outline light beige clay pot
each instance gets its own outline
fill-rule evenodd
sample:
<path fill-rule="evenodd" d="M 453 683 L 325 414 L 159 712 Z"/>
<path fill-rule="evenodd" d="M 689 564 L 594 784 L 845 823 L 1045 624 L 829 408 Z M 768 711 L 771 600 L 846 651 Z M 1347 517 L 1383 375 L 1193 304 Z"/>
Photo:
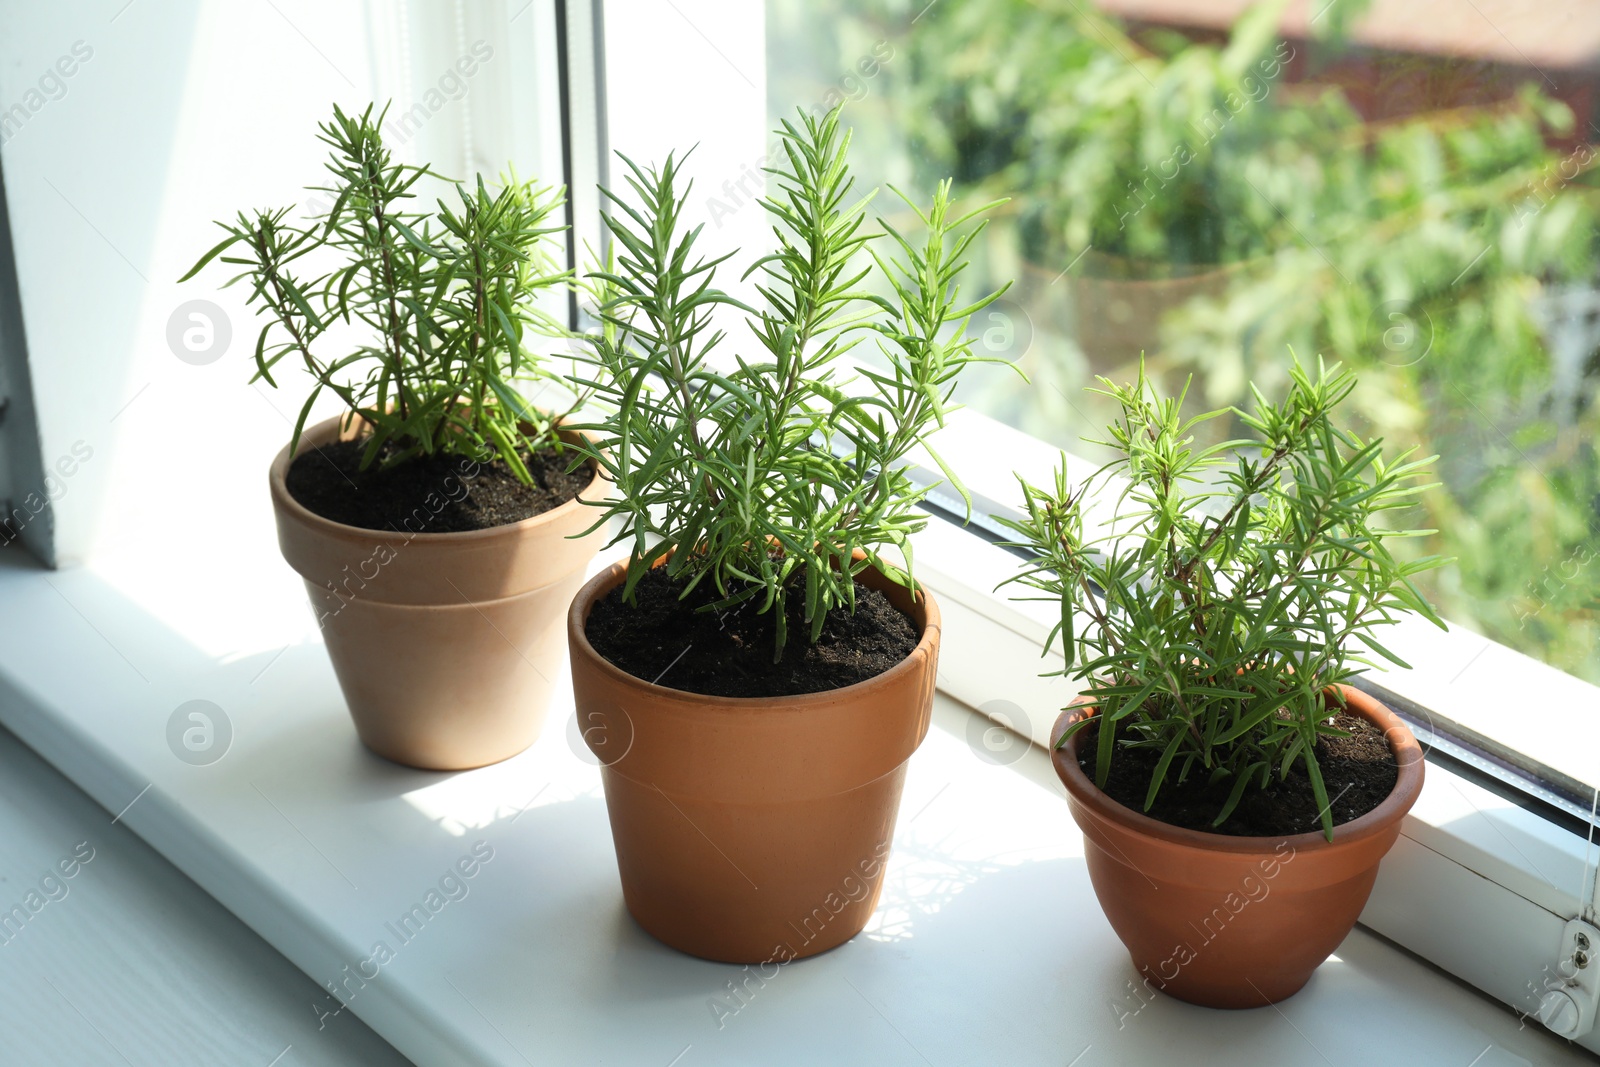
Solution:
<path fill-rule="evenodd" d="M 563 622 L 567 608 L 603 538 L 604 530 L 570 540 L 594 522 L 597 512 L 580 502 L 603 497 L 607 484 L 597 475 L 575 500 L 521 522 L 479 531 L 424 533 L 374 531 L 344 525 L 313 514 L 289 496 L 285 482 L 291 456 L 286 446 L 271 465 L 270 484 L 282 555 L 303 578 L 358 735 L 371 750 L 396 762 L 424 769 L 461 770 L 498 762 L 522 751 L 537 738 L 565 652 Z M 355 427 L 341 433 L 337 417 L 306 429 L 299 451 L 355 434 Z M 460 488 L 441 485 L 441 496 Z"/>

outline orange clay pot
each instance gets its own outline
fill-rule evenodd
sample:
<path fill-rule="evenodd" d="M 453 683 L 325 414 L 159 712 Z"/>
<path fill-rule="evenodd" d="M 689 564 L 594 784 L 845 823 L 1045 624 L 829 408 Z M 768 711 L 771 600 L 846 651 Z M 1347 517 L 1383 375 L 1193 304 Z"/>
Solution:
<path fill-rule="evenodd" d="M 1173 827 L 1119 804 L 1102 792 L 1077 764 L 1077 734 L 1053 754 L 1054 765 L 1067 790 L 1072 813 L 1084 834 L 1087 867 L 1100 904 L 1148 986 L 1194 1004 L 1219 1008 L 1256 1008 L 1293 996 L 1352 929 L 1371 892 L 1381 860 L 1399 836 L 1401 820 L 1419 796 L 1423 780 L 1423 752 L 1409 729 L 1385 706 L 1359 691 L 1340 685 L 1350 711 L 1383 729 L 1400 768 L 1393 792 L 1375 810 L 1335 828 L 1331 843 L 1319 830 L 1280 838 L 1227 836 Z M 1051 739 L 1057 741 L 1070 724 L 1088 713 L 1081 696 L 1056 722 Z"/>
<path fill-rule="evenodd" d="M 939 610 L 925 591 L 916 597 L 871 570 L 859 580 L 882 591 L 920 629 L 920 641 L 908 657 L 879 676 L 833 691 L 771 698 L 734 698 L 698 695 L 649 683 L 619 669 L 594 651 L 584 632 L 591 606 L 625 578 L 621 562 L 589 581 L 570 606 L 568 632 L 577 714 L 586 740 L 599 759 L 626 907 L 644 930 L 673 948 L 701 958 L 738 963 L 782 962 L 823 952 L 850 939 L 863 928 L 876 906 L 901 796 L 906 763 L 929 729 L 940 632 Z"/>
<path fill-rule="evenodd" d="M 468 769 L 504 760 L 528 747 L 538 736 L 562 656 L 561 615 L 603 539 L 603 530 L 569 541 L 593 522 L 596 513 L 579 501 L 603 496 L 607 484 L 597 475 L 576 499 L 527 520 L 478 531 L 423 533 L 375 531 L 339 524 L 310 512 L 291 497 L 284 483 L 291 459 L 287 446 L 271 464 L 270 485 L 281 549 L 287 562 L 303 577 L 333 665 L 361 741 L 381 756 L 413 767 L 437 770 Z M 305 430 L 300 451 L 356 434 L 358 426 L 341 431 L 337 417 Z M 453 476 L 440 489 L 440 501 L 462 489 Z M 416 526 L 431 518 L 425 503 Z"/>

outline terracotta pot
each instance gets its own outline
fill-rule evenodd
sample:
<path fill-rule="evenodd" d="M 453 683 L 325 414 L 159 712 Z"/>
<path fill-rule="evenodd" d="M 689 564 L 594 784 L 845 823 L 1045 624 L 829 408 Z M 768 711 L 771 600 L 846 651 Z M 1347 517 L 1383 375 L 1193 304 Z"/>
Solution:
<path fill-rule="evenodd" d="M 1146 816 L 1109 798 L 1077 764 L 1077 734 L 1053 754 L 1055 769 L 1068 790 L 1071 812 L 1084 833 L 1087 868 L 1102 908 L 1149 987 L 1195 1004 L 1220 1008 L 1258 1008 L 1294 995 L 1352 929 L 1370 894 L 1380 862 L 1399 835 L 1402 818 L 1419 797 L 1423 779 L 1423 752 L 1409 729 L 1380 702 L 1342 685 L 1349 711 L 1382 728 L 1400 767 L 1393 792 L 1375 810 L 1335 828 L 1331 843 L 1317 830 L 1280 838 L 1228 836 L 1178 828 Z M 1071 723 L 1089 713 L 1079 699 L 1058 718 L 1051 737 L 1057 741 Z"/>
<path fill-rule="evenodd" d="M 768 698 L 708 697 L 652 684 L 617 668 L 598 654 L 585 637 L 585 622 L 594 603 L 623 581 L 626 565 L 619 563 L 588 582 L 573 602 L 567 620 L 577 712 L 584 736 L 599 759 L 626 907 L 643 929 L 673 948 L 706 959 L 739 963 L 784 962 L 834 948 L 862 930 L 876 906 L 902 791 L 905 765 L 929 729 L 940 632 L 939 609 L 925 593 L 916 599 L 872 570 L 860 576 L 911 617 L 922 635 L 912 654 L 886 672 L 855 685 L 820 693 Z"/>
<path fill-rule="evenodd" d="M 1168 314 L 1200 297 L 1213 298 L 1224 294 L 1236 274 L 1248 266 L 1247 262 L 1222 265 L 1178 265 L 1148 262 L 1090 251 L 1081 266 L 1068 276 L 1074 314 L 1074 335 L 1082 351 L 1096 370 L 1127 365 L 1144 353 L 1153 356 L 1163 350 L 1161 326 Z"/>
<path fill-rule="evenodd" d="M 562 656 L 561 616 L 604 537 L 603 530 L 569 541 L 594 521 L 596 512 L 579 501 L 603 496 L 607 484 L 597 476 L 577 499 L 523 521 L 478 531 L 425 533 L 375 531 L 344 525 L 311 513 L 291 497 L 284 483 L 291 459 L 286 446 L 271 465 L 270 487 L 284 559 L 303 577 L 333 665 L 360 739 L 372 750 L 396 762 L 423 769 L 458 770 L 499 762 L 525 749 L 538 736 Z M 300 451 L 340 438 L 339 418 L 306 429 Z M 441 496 L 460 491 L 458 484 L 440 486 Z"/>

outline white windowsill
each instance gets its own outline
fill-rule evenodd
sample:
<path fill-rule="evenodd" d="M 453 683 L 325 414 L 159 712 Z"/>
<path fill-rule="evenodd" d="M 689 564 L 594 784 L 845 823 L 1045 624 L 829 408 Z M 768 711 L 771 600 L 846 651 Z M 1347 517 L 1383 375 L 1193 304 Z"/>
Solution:
<path fill-rule="evenodd" d="M 47 575 L 12 553 L 0 557 L 0 719 L 320 983 L 336 981 L 384 939 L 396 955 L 351 1001 L 351 1010 L 417 1063 L 521 1064 L 619 1062 L 692 1064 L 1001 1062 L 1106 1064 L 1161 1062 L 1176 1054 L 1195 1064 L 1351 1062 L 1562 1064 L 1585 1058 L 1359 928 L 1302 993 L 1276 1010 L 1218 1014 L 1160 998 L 1142 1009 L 1125 986 L 1135 973 L 1092 899 L 1079 839 L 1042 751 L 1032 747 L 1010 768 L 982 762 L 968 746 L 976 716 L 941 694 L 933 732 L 913 760 L 882 906 L 867 932 L 836 952 L 786 968 L 719 1029 L 709 1002 L 743 972 L 677 955 L 639 932 L 623 911 L 597 772 L 568 747 L 569 705 L 558 706 L 535 748 L 500 766 L 454 775 L 408 771 L 369 755 L 356 741 L 322 649 L 299 628 L 281 627 L 286 648 L 217 656 L 163 621 L 175 600 L 208 601 L 218 617 L 243 611 L 280 623 L 304 611 L 299 584 L 275 556 L 253 555 L 202 590 L 178 580 L 205 574 L 175 552 L 138 570 L 144 590 L 169 610 L 152 612 L 128 589 L 134 577 L 111 564 Z M 166 748 L 165 721 L 177 703 L 200 696 L 225 707 L 235 732 L 231 751 L 209 768 L 185 765 Z M 387 928 L 481 839 L 495 857 L 405 946 Z"/>

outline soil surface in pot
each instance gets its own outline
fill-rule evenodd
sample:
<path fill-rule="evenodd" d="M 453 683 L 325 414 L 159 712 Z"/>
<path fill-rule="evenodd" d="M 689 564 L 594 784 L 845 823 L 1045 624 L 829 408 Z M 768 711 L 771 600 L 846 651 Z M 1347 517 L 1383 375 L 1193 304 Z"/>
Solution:
<path fill-rule="evenodd" d="M 593 480 L 593 470 L 586 465 L 568 474 L 572 451 L 559 455 L 549 448 L 521 454 L 534 482 L 524 486 L 501 459 L 482 464 L 460 455 L 419 456 L 388 469 L 379 469 L 380 457 L 365 472 L 359 468 L 364 441 L 339 441 L 307 450 L 293 460 L 286 477 L 286 487 L 295 501 L 323 518 L 358 528 L 413 533 L 437 533 L 479 530 L 518 522 L 550 510 L 576 497 Z"/>
<path fill-rule="evenodd" d="M 920 637 L 914 624 L 880 592 L 856 583 L 857 612 L 830 611 L 818 641 L 812 644 L 803 617 L 803 591 L 789 597 L 786 645 L 781 660 L 774 662 L 774 612 L 758 613 L 759 601 L 747 601 L 719 613 L 696 610 L 719 599 L 704 583 L 686 599 L 680 599 L 684 585 L 658 568 L 647 573 L 636 587 L 636 604 L 624 603 L 620 584 L 594 604 L 584 631 L 597 653 L 627 673 L 659 685 L 703 695 L 734 697 L 770 697 L 826 691 L 862 682 L 895 666 L 915 649 Z"/>
<path fill-rule="evenodd" d="M 1213 788 L 1199 775 L 1181 784 L 1171 781 L 1164 784 L 1152 809 L 1144 812 L 1144 800 L 1160 751 L 1122 748 L 1116 752 L 1104 791 L 1121 805 L 1176 827 L 1226 835 L 1280 837 L 1321 830 L 1321 806 L 1316 802 L 1303 761 L 1297 761 L 1286 780 L 1279 780 L 1275 770 L 1267 789 L 1248 788 L 1233 813 L 1220 827 L 1210 825 L 1226 801 L 1229 787 Z M 1321 738 L 1315 749 L 1336 826 L 1372 811 L 1392 792 L 1398 777 L 1398 765 L 1382 731 L 1364 719 L 1341 711 L 1334 719 L 1334 726 L 1351 734 L 1346 738 Z M 1077 761 L 1092 783 L 1098 746 L 1098 727 L 1087 727 L 1079 736 Z"/>

